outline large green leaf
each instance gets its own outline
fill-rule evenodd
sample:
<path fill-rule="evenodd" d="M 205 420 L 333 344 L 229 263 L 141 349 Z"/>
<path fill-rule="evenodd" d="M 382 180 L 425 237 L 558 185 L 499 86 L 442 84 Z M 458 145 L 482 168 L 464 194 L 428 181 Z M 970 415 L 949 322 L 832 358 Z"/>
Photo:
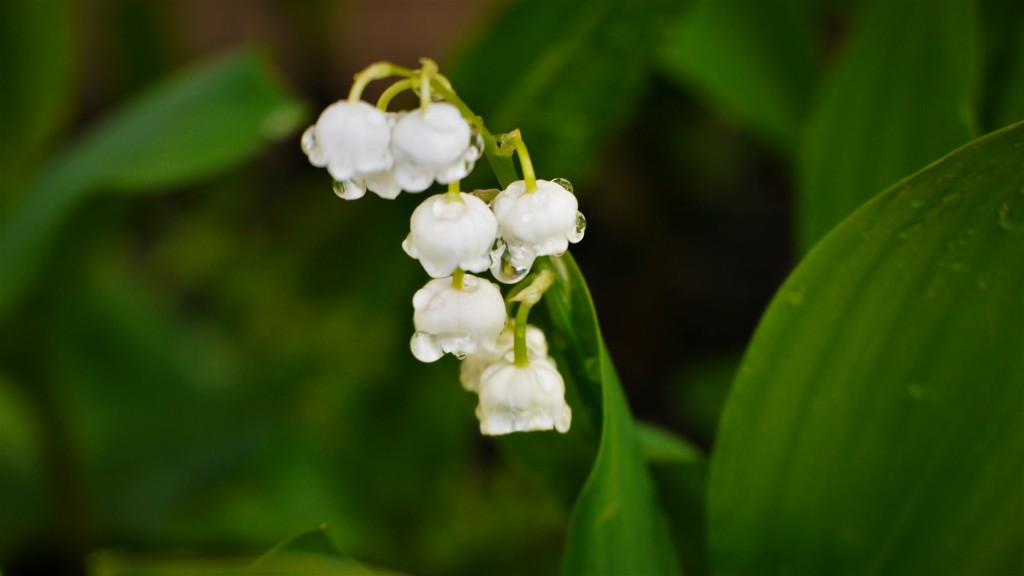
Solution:
<path fill-rule="evenodd" d="M 672 28 L 661 52 L 662 68 L 669 77 L 707 98 L 725 113 L 748 125 L 778 149 L 791 153 L 795 150 L 803 116 L 811 97 L 815 67 L 810 17 L 805 0 L 784 0 L 760 2 L 744 2 L 704 0 L 692 3 Z"/>
<path fill-rule="evenodd" d="M 637 435 L 637 430 L 613 365 L 600 333 L 591 299 L 582 275 L 569 255 L 551 261 L 557 277 L 556 284 L 546 296 L 554 323 L 562 333 L 583 342 L 584 359 L 593 376 L 585 382 L 600 389 L 589 392 L 599 394 L 601 410 L 601 433 L 599 450 L 591 472 L 574 506 L 570 522 L 563 564 L 563 574 L 674 574 L 680 570 L 671 548 L 667 526 L 655 501 L 652 484 Z"/>
<path fill-rule="evenodd" d="M 974 12 L 972 0 L 951 0 L 940 2 L 866 0 L 855 22 L 851 38 L 812 111 L 799 153 L 798 239 L 802 252 L 808 249 L 830 229 L 877 192 L 969 140 L 974 134 L 974 104 L 979 64 Z"/>
<path fill-rule="evenodd" d="M 1024 570 L 1024 233 L 1024 124 L 1018 124 L 968 145 L 876 197 L 827 236 L 796 269 L 772 302 L 747 352 L 719 429 L 709 482 L 709 536 L 713 561 L 720 574 L 1010 574 Z"/>
<path fill-rule="evenodd" d="M 296 129 L 302 114 L 301 107 L 278 86 L 268 74 L 261 60 L 252 54 L 244 54 L 192 70 L 168 80 L 115 115 L 60 158 L 54 161 L 4 220 L 0 236 L 0 268 L 4 276 L 0 288 L 0 319 L 12 308 L 28 286 L 49 240 L 66 216 L 91 193 L 103 190 L 148 191 L 201 178 L 243 159 L 270 138 L 278 138 Z"/>
<path fill-rule="evenodd" d="M 541 178 L 565 177 L 574 180 L 585 178 L 608 136 L 632 113 L 644 91 L 667 16 L 674 11 L 679 3 L 662 0 L 623 2 L 616 0 L 571 1 L 525 0 L 512 4 L 466 48 L 450 78 L 465 102 L 483 117 L 489 129 L 498 133 L 520 128 Z"/>

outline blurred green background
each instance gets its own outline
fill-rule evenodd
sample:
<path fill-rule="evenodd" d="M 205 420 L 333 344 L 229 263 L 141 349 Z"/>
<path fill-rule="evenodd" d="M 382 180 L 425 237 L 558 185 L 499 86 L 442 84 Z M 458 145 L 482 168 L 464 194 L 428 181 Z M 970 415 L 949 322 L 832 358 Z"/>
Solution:
<path fill-rule="evenodd" d="M 297 136 L 325 105 L 346 95 L 354 72 L 379 59 L 414 67 L 419 56 L 435 57 L 464 100 L 497 132 L 521 127 L 540 178 L 570 178 L 589 222 L 587 238 L 572 250 L 590 284 L 604 333 L 635 415 L 710 447 L 729 381 L 761 313 L 802 252 L 866 196 L 809 229 L 794 226 L 797 181 L 809 181 L 805 121 L 863 3 L 836 1 L 725 2 L 738 10 L 708 10 L 700 2 L 412 0 L 288 1 L 282 0 L 4 0 L 0 22 L 3 260 L 0 329 L 0 564 L 5 574 L 80 573 L 91 550 L 249 552 L 326 522 L 336 547 L 367 563 L 422 574 L 549 574 L 558 569 L 574 489 L 553 487 L 520 460 L 502 455 L 545 439 L 481 439 L 474 416 L 475 397 L 460 388 L 454 359 L 419 365 L 408 352 L 412 294 L 427 278 L 400 249 L 417 196 L 346 203 L 333 197 L 329 176 L 307 164 Z M 978 58 L 985 73 L 964 98 L 989 104 L 970 120 L 981 134 L 1021 117 L 1021 70 L 1020 6 L 993 1 L 977 3 L 985 31 Z M 925 135 L 934 145 L 863 186 L 873 192 L 969 139 L 971 131 Z M 472 182 L 494 187 L 483 162 Z M 962 84 L 954 69 L 947 82 L 957 94 Z M 817 122 L 811 135 L 828 134 L 829 122 Z"/>

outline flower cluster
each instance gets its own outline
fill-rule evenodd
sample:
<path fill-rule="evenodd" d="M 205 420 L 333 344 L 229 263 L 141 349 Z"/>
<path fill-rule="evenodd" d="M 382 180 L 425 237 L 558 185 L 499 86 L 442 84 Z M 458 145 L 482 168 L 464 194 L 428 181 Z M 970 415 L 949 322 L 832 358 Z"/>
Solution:
<path fill-rule="evenodd" d="M 424 59 L 422 68 L 414 71 L 383 62 L 360 72 L 347 99 L 330 104 L 302 137 L 302 147 L 313 166 L 325 167 L 335 182 L 335 192 L 345 200 L 359 199 L 368 191 L 391 200 L 403 192 L 420 193 L 435 183 L 448 184 L 448 191 L 428 197 L 412 212 L 409 234 L 401 246 L 408 255 L 418 260 L 432 280 L 414 294 L 412 354 L 422 362 L 433 362 L 450 353 L 463 361 L 460 378 L 464 387 L 480 396 L 477 411 L 482 433 L 491 435 L 537 430 L 568 431 L 572 413 L 565 401 L 565 383 L 548 351 L 544 333 L 527 323 L 527 315 L 553 280 L 550 272 L 544 270 L 507 302 L 498 284 L 476 275 L 489 270 L 498 282 L 514 285 L 527 277 L 538 257 L 560 255 L 582 238 L 585 223 L 570 185 L 563 180 L 537 180 L 526 147 L 517 129 L 490 142 L 489 152 L 509 159 L 514 152 L 519 158 L 524 177 L 494 195 L 483 191 L 460 192 L 460 181 L 471 172 L 490 134 L 478 118 L 461 102 L 433 62 Z M 373 107 L 359 97 L 369 81 L 390 76 L 400 76 Z M 393 95 L 407 89 L 418 91 L 421 106 L 411 111 L 391 112 L 386 110 Z M 508 308 L 519 305 L 515 320 L 509 321 Z"/>

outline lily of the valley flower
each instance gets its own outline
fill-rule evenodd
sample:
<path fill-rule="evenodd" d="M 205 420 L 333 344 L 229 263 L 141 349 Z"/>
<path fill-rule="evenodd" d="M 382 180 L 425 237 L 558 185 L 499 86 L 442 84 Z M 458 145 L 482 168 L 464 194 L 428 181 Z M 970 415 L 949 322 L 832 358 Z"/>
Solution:
<path fill-rule="evenodd" d="M 393 164 L 391 147 L 392 123 L 390 115 L 364 102 L 343 100 L 330 105 L 322 112 L 315 125 L 306 130 L 303 137 L 303 148 L 313 166 L 325 167 L 335 181 L 344 182 L 360 178 L 366 175 L 391 169 Z"/>
<path fill-rule="evenodd" d="M 495 284 L 475 276 L 467 275 L 463 278 L 461 287 L 453 286 L 452 278 L 433 279 L 415 293 L 413 299 L 415 332 L 411 341 L 411 350 L 417 359 L 424 362 L 434 362 L 448 352 L 460 358 L 487 346 L 493 346 L 507 321 L 506 308 L 499 289 Z"/>
<path fill-rule="evenodd" d="M 579 226 L 578 202 L 574 194 L 556 183 L 544 180 L 536 180 L 536 190 L 528 190 L 524 181 L 520 180 L 512 183 L 494 198 L 493 207 L 499 226 L 499 236 L 509 254 L 512 266 L 516 269 L 529 270 L 537 256 L 564 254 L 570 242 L 578 242 L 582 237 L 582 230 Z M 495 257 L 494 267 L 500 267 L 503 263 Z M 496 278 L 503 278 L 499 271 L 494 271 Z"/>
<path fill-rule="evenodd" d="M 554 429 L 563 433 L 569 430 L 571 423 L 571 410 L 564 400 L 565 390 L 564 382 L 553 361 L 546 357 L 535 358 L 522 367 L 505 356 L 483 371 L 479 383 L 479 403 L 476 411 L 482 433 L 486 435 L 501 435 L 515 432 L 549 430 Z"/>
<path fill-rule="evenodd" d="M 486 369 L 508 355 L 513 353 L 514 343 L 513 323 L 509 323 L 499 336 L 493 348 L 486 347 L 466 356 L 461 363 L 460 370 L 460 382 L 467 391 L 476 392 L 479 387 L 480 377 Z M 542 330 L 532 325 L 527 325 L 525 335 L 526 342 L 529 358 L 546 358 L 548 349 L 546 338 Z"/>
<path fill-rule="evenodd" d="M 480 199 L 470 194 L 453 192 L 431 196 L 418 206 L 411 217 L 410 233 L 402 245 L 407 254 L 419 260 L 429 275 L 434 278 L 450 277 L 458 267 L 467 272 L 484 272 L 490 267 L 490 252 L 497 233 L 497 222 L 489 207 Z"/>
<path fill-rule="evenodd" d="M 414 192 L 423 191 L 435 181 L 444 184 L 459 180 L 468 175 L 479 155 L 479 150 L 473 145 L 470 125 L 455 106 L 447 103 L 428 103 L 424 107 L 402 114 L 395 125 L 393 132 L 392 150 L 395 160 L 393 174 L 396 181 L 405 191 Z"/>

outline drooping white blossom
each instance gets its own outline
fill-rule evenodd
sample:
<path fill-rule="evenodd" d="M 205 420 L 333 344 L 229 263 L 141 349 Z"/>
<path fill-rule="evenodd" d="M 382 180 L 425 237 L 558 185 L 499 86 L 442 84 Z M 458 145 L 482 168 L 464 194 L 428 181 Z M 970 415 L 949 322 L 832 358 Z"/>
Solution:
<path fill-rule="evenodd" d="M 420 361 L 432 363 L 448 352 L 460 357 L 476 352 L 483 347 L 493 347 L 507 320 L 505 304 L 498 287 L 489 281 L 475 276 L 465 275 L 462 288 L 454 288 L 451 277 L 432 280 L 414 294 L 413 300 L 415 332 L 411 341 L 412 354 Z"/>
<path fill-rule="evenodd" d="M 439 278 L 452 275 L 456 268 L 469 272 L 482 272 L 488 269 L 491 263 L 490 253 L 497 234 L 497 223 L 493 213 L 484 201 L 470 194 L 461 193 L 456 196 L 440 194 L 429 197 L 416 208 L 410 219 L 410 233 L 401 245 L 408 255 L 419 260 L 430 277 Z"/>
<path fill-rule="evenodd" d="M 564 382 L 553 361 L 547 357 L 532 358 L 526 366 L 518 366 L 506 356 L 484 370 L 479 379 L 479 402 L 476 412 L 482 433 L 486 435 L 501 435 L 514 432 L 547 430 L 554 429 L 563 433 L 569 430 L 571 423 L 571 410 L 564 400 L 565 390 Z"/>
<path fill-rule="evenodd" d="M 488 367 L 509 355 L 513 355 L 508 361 L 514 361 L 514 324 L 510 322 L 501 333 L 493 347 L 485 347 L 472 354 L 467 355 L 460 364 L 460 381 L 466 390 L 475 392 L 479 389 L 480 376 Z M 546 339 L 542 330 L 532 325 L 526 325 L 525 340 L 529 359 L 540 358 L 546 358 L 548 349 Z"/>
<path fill-rule="evenodd" d="M 395 162 L 392 172 L 396 181 L 404 190 L 411 192 L 422 192 L 435 181 L 444 184 L 459 180 L 468 175 L 479 156 L 479 149 L 473 145 L 471 127 L 454 105 L 443 103 L 430 103 L 423 107 L 401 114 L 394 127 L 392 135 L 392 151 Z"/>
<path fill-rule="evenodd" d="M 570 242 L 578 242 L 582 237 L 582 216 L 578 211 L 578 202 L 574 194 L 556 183 L 543 180 L 536 180 L 537 189 L 529 193 L 523 180 L 512 183 L 495 197 L 492 205 L 498 224 L 501 242 L 507 251 L 514 269 L 528 272 L 537 256 L 557 255 L 566 251 Z M 497 268 L 501 266 L 500 259 L 494 258 L 495 277 L 504 279 Z"/>
<path fill-rule="evenodd" d="M 315 125 L 304 133 L 302 142 L 304 150 L 313 166 L 326 167 L 333 179 L 342 183 L 352 180 L 357 180 L 368 174 L 390 170 L 393 164 L 391 146 L 393 117 L 363 101 L 341 100 L 330 105 L 320 115 Z"/>

